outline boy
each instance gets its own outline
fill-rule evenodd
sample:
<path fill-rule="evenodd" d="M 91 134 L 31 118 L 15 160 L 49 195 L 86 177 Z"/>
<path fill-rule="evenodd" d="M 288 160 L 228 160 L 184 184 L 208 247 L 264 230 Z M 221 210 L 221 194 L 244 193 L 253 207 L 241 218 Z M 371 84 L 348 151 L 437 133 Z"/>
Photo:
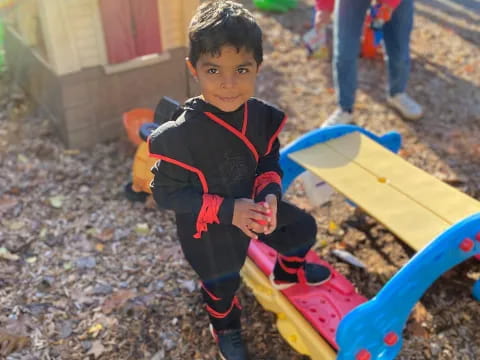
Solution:
<path fill-rule="evenodd" d="M 241 336 L 240 313 L 241 307 L 235 294 L 240 284 L 239 272 L 244 263 L 250 238 L 258 238 L 279 252 L 274 270 L 270 277 L 273 287 L 285 289 L 300 282 L 315 286 L 330 279 L 330 271 L 323 266 L 305 263 L 305 255 L 314 243 L 317 231 L 315 220 L 301 210 L 281 200 L 281 170 L 278 163 L 280 143 L 277 137 L 286 119 L 281 111 L 259 100 L 253 98 L 257 73 L 263 58 L 262 33 L 251 14 L 242 5 L 229 1 L 215 1 L 200 5 L 189 26 L 190 51 L 187 66 L 200 85 L 201 96 L 186 101 L 181 112 L 175 119 L 160 126 L 149 138 L 150 155 L 160 159 L 152 170 L 154 177 L 151 186 L 154 197 L 159 206 L 175 210 L 178 234 L 185 257 L 202 280 L 201 290 L 211 324 L 210 328 L 219 346 L 222 359 L 241 360 L 249 358 Z"/>

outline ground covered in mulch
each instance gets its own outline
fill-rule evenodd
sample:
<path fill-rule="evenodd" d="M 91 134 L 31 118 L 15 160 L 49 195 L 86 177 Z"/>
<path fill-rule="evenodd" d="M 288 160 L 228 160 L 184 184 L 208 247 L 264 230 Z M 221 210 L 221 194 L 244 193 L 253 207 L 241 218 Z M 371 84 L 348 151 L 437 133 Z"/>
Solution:
<path fill-rule="evenodd" d="M 126 139 L 97 146 L 90 152 L 67 149 L 60 142 L 48 120 L 31 105 L 20 92 L 8 86 L 4 72 L 0 89 L 0 352 L 0 359 L 163 359 L 182 360 L 217 359 L 216 349 L 207 330 L 207 317 L 202 309 L 196 278 L 184 260 L 176 237 L 172 213 L 155 209 L 153 204 L 132 203 L 124 198 L 123 186 L 129 180 L 134 150 Z M 414 123 L 405 122 L 385 106 L 385 70 L 382 61 L 361 60 L 356 111 L 356 122 L 377 133 L 395 129 L 403 135 L 404 146 L 401 157 L 476 198 L 480 197 L 480 7 L 476 1 L 420 0 L 416 2 L 416 23 L 412 43 L 413 63 L 409 91 L 426 109 L 425 119 Z M 303 0 L 298 8 L 286 14 L 255 13 L 265 33 L 265 63 L 259 78 L 258 95 L 286 110 L 290 119 L 280 139 L 285 143 L 318 126 L 335 107 L 329 63 L 307 59 L 305 50 L 299 45 L 299 38 L 308 28 L 313 1 Z M 399 359 L 453 359 L 472 360 L 480 358 L 480 306 L 470 295 L 471 286 L 480 276 L 480 263 L 470 260 L 451 271 L 434 284 L 415 309 L 404 333 L 405 341 Z M 372 219 L 368 219 L 370 230 L 366 231 L 347 225 L 353 211 L 340 196 L 335 196 L 330 206 L 314 209 L 307 203 L 301 185 L 298 181 L 286 195 L 290 200 L 312 211 L 319 224 L 317 252 L 353 281 L 364 296 L 373 297 L 391 276 L 413 255 L 412 251 Z M 299 360 L 304 358 L 289 347 L 276 330 L 274 316 L 261 308 L 244 285 L 239 295 L 244 306 L 245 333 L 253 359 Z M 343 249 L 351 252 L 367 265 L 366 271 L 344 263 L 330 253 L 334 249 Z M 340 226 L 335 230 L 328 224 L 332 221 Z"/>

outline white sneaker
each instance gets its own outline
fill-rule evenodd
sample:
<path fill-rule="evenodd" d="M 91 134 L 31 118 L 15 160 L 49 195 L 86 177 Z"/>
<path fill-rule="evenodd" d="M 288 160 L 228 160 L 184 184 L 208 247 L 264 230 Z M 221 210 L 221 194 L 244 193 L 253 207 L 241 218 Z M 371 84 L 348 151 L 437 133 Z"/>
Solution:
<path fill-rule="evenodd" d="M 337 108 L 328 118 L 321 126 L 322 128 L 325 127 L 334 125 L 339 124 L 348 124 L 353 123 L 353 114 L 342 110 L 343 109 Z"/>
<path fill-rule="evenodd" d="M 416 120 L 420 119 L 423 115 L 423 111 L 422 107 L 409 96 L 405 93 L 400 93 L 392 97 L 389 96 L 387 99 L 387 103 L 393 108 L 399 112 L 401 116 L 407 120 Z"/>

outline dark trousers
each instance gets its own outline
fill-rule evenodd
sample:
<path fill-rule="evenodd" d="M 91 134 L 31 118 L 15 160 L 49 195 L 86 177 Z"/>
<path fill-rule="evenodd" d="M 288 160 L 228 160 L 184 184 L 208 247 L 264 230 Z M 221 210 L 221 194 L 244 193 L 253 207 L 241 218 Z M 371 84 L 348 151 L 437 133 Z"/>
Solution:
<path fill-rule="evenodd" d="M 270 235 L 259 235 L 259 240 L 263 242 L 279 252 L 281 255 L 303 257 L 315 243 L 317 230 L 315 219 L 313 217 L 297 207 L 286 202 L 280 201 L 277 213 L 277 229 Z M 217 330 L 236 328 L 240 328 L 240 318 L 241 308 L 235 294 L 240 284 L 240 277 L 238 272 L 224 274 L 216 278 L 203 279 L 202 293 L 212 325 Z"/>

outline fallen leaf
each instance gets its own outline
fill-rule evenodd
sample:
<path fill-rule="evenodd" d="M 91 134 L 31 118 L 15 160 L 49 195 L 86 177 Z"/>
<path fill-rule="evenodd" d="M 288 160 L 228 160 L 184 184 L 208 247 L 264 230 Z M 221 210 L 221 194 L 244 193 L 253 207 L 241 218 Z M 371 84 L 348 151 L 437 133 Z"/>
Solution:
<path fill-rule="evenodd" d="M 36 263 L 37 259 L 37 257 L 33 256 L 32 257 L 28 257 L 26 260 L 27 263 L 32 264 Z"/>
<path fill-rule="evenodd" d="M 409 333 L 414 334 L 412 335 L 426 339 L 430 338 L 429 337 L 429 334 L 427 330 L 423 327 L 422 327 L 420 323 L 414 320 L 407 325 L 407 329 Z"/>
<path fill-rule="evenodd" d="M 30 341 L 29 337 L 25 336 L 21 336 L 12 334 L 2 330 L 0 330 L 0 355 L 6 356 L 14 352 L 22 349 L 29 345 Z"/>
<path fill-rule="evenodd" d="M 426 321 L 427 321 L 428 316 L 428 312 L 424 305 L 419 302 L 419 303 L 416 304 L 412 312 L 412 318 L 420 324 Z"/>
<path fill-rule="evenodd" d="M 15 231 L 22 229 L 25 225 L 23 221 L 13 221 L 9 223 L 8 222 L 8 226 L 10 230 Z"/>
<path fill-rule="evenodd" d="M 19 162 L 23 163 L 27 163 L 28 162 L 28 158 L 24 155 L 22 154 L 18 154 L 17 158 Z"/>
<path fill-rule="evenodd" d="M 16 205 L 17 205 L 18 201 L 18 200 L 13 197 L 8 196 L 4 196 L 0 198 L 0 210 L 7 210 Z"/>
<path fill-rule="evenodd" d="M 144 223 L 140 223 L 136 225 L 135 230 L 138 234 L 143 235 L 147 235 L 149 232 L 149 228 L 148 224 Z"/>
<path fill-rule="evenodd" d="M 80 150 L 76 149 L 66 149 L 65 151 L 64 149 L 64 154 L 69 155 L 76 155 L 80 154 Z"/>
<path fill-rule="evenodd" d="M 108 314 L 117 309 L 122 307 L 127 301 L 135 297 L 136 295 L 134 291 L 132 290 L 127 289 L 125 290 L 121 290 L 110 295 L 105 301 L 102 306 L 102 311 L 106 314 Z"/>
<path fill-rule="evenodd" d="M 15 254 L 12 254 L 9 250 L 4 247 L 1 247 L 0 250 L 0 258 L 2 258 L 6 260 L 16 261 L 19 260 L 19 256 Z"/>
<path fill-rule="evenodd" d="M 49 198 L 50 205 L 55 208 L 61 208 L 63 204 L 64 197 L 62 195 L 58 195 Z"/>
<path fill-rule="evenodd" d="M 335 233 L 338 229 L 338 225 L 332 220 L 330 221 L 329 222 L 328 227 L 328 231 L 331 233 Z"/>
<path fill-rule="evenodd" d="M 100 332 L 103 328 L 103 325 L 99 323 L 97 323 L 89 328 L 87 332 L 89 334 L 94 338 L 97 337 Z"/>
<path fill-rule="evenodd" d="M 95 359 L 99 358 L 106 350 L 101 341 L 97 340 L 93 342 L 91 347 L 87 354 L 88 355 L 93 355 Z"/>
<path fill-rule="evenodd" d="M 114 233 L 115 230 L 112 228 L 108 228 L 103 230 L 99 233 L 93 233 L 93 236 L 97 239 L 106 242 L 106 241 L 110 241 L 113 237 Z"/>

